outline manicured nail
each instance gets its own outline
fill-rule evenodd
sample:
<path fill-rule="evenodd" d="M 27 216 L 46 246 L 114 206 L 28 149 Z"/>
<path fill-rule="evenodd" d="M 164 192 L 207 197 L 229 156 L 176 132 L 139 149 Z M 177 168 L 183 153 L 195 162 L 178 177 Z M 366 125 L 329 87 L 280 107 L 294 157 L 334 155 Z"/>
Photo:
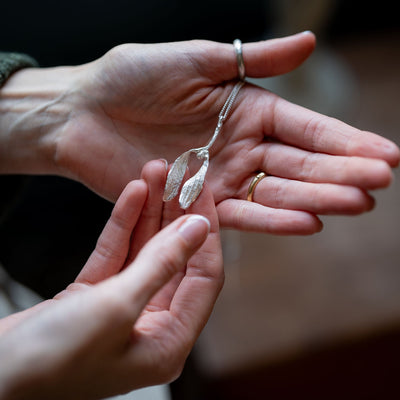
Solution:
<path fill-rule="evenodd" d="M 161 159 L 159 160 L 165 163 L 165 168 L 167 171 L 168 167 L 168 161 L 165 159 Z"/>
<path fill-rule="evenodd" d="M 208 219 L 203 216 L 199 215 L 192 215 L 179 227 L 178 231 L 181 235 L 188 243 L 191 247 L 195 247 L 199 245 L 203 242 L 210 231 L 210 223 Z"/>

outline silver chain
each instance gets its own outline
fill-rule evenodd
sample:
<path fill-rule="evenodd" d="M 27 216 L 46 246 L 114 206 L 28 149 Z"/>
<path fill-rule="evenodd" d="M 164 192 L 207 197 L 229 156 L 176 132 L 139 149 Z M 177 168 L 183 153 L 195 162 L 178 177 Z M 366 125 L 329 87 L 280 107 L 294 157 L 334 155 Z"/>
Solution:
<path fill-rule="evenodd" d="M 222 108 L 219 114 L 217 126 L 212 137 L 206 146 L 200 149 L 208 150 L 213 144 L 217 138 L 222 128 L 224 122 L 227 118 L 232 107 L 240 90 L 245 82 L 240 80 L 234 87 Z"/>
<path fill-rule="evenodd" d="M 168 201 L 172 200 L 177 194 L 181 185 L 189 160 L 190 153 L 196 154 L 197 158 L 204 161 L 198 172 L 185 183 L 182 189 L 179 200 L 181 208 L 186 209 L 196 200 L 202 189 L 209 162 L 209 150 L 217 138 L 222 128 L 224 121 L 227 119 L 238 94 L 245 82 L 241 79 L 234 87 L 219 113 L 218 122 L 213 135 L 206 146 L 190 149 L 179 156 L 175 161 L 168 174 L 167 181 L 165 186 L 163 200 Z"/>

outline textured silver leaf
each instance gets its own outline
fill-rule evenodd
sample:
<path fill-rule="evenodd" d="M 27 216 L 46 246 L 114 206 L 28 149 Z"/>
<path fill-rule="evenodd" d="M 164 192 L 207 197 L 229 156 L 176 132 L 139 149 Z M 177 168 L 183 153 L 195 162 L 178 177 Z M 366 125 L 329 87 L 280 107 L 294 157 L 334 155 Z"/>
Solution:
<path fill-rule="evenodd" d="M 208 152 L 205 157 L 202 165 L 198 172 L 185 183 L 182 189 L 179 200 L 180 205 L 182 209 L 186 209 L 196 200 L 202 189 L 209 163 Z"/>
<path fill-rule="evenodd" d="M 233 89 L 221 110 L 218 119 L 218 123 L 213 135 L 207 145 L 200 148 L 191 149 L 184 153 L 176 159 L 168 175 L 164 191 L 163 200 L 168 201 L 173 199 L 177 195 L 187 168 L 190 153 L 196 153 L 197 157 L 204 160 L 203 164 L 197 173 L 185 183 L 182 189 L 179 201 L 182 208 L 186 209 L 196 200 L 202 189 L 209 163 L 209 149 L 213 144 L 217 138 L 222 128 L 224 122 L 227 118 L 241 87 L 245 84 L 244 80 L 237 83 Z"/>
<path fill-rule="evenodd" d="M 177 194 L 181 185 L 184 176 L 186 171 L 191 150 L 189 150 L 181 155 L 176 159 L 169 172 L 168 175 L 164 191 L 163 200 L 168 201 L 172 200 Z"/>

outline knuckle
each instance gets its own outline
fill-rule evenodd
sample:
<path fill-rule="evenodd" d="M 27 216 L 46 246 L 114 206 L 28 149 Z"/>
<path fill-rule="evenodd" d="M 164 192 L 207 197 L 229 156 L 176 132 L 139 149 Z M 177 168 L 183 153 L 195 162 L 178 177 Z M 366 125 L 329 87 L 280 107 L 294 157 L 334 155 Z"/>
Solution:
<path fill-rule="evenodd" d="M 274 186 L 272 193 L 274 201 L 273 203 L 276 208 L 285 208 L 285 201 L 286 193 L 287 183 L 281 182 L 283 183 Z"/>
<path fill-rule="evenodd" d="M 106 260 L 110 260 L 119 259 L 121 256 L 120 252 L 116 250 L 114 245 L 103 239 L 101 237 L 96 244 L 95 253 L 96 254 L 102 259 Z"/>
<path fill-rule="evenodd" d="M 299 178 L 304 181 L 309 181 L 315 179 L 319 179 L 319 175 L 318 160 L 319 155 L 314 153 L 307 153 L 300 159 L 299 166 Z"/>
<path fill-rule="evenodd" d="M 304 130 L 304 138 L 305 142 L 309 144 L 309 146 L 312 150 L 316 150 L 319 148 L 320 140 L 324 131 L 326 127 L 326 119 L 319 116 L 317 116 L 310 119 L 307 124 Z"/>
<path fill-rule="evenodd" d="M 109 60 L 117 61 L 120 60 L 121 57 L 125 57 L 126 56 L 126 52 L 129 50 L 130 46 L 129 44 L 122 44 L 118 45 L 109 50 L 105 55 Z"/>

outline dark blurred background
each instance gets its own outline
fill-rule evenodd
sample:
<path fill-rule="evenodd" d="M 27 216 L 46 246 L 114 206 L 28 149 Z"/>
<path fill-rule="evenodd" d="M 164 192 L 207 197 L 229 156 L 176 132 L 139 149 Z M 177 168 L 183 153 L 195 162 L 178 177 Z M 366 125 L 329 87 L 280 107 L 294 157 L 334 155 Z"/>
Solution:
<path fill-rule="evenodd" d="M 359 217 L 324 217 L 326 227 L 322 233 L 308 238 L 285 238 L 225 231 L 223 235 L 226 270 L 226 284 L 213 315 L 188 362 L 182 377 L 171 386 L 173 399 L 331 399 L 373 399 L 400 398 L 398 383 L 400 351 L 400 283 L 399 208 L 400 190 L 396 183 L 388 190 L 377 193 L 378 206 L 372 213 Z M 124 1 L 76 0 L 70 1 L 19 1 L 1 5 L 0 50 L 25 52 L 37 59 L 41 66 L 72 65 L 92 61 L 117 44 L 128 42 L 150 43 L 198 38 L 230 42 L 238 36 L 244 41 L 264 39 L 310 29 L 318 35 L 318 46 L 314 55 L 297 71 L 282 77 L 255 82 L 295 102 L 343 120 L 360 128 L 377 132 L 399 143 L 400 33 L 396 4 L 392 1 L 298 0 L 194 1 L 172 0 Z M 72 281 L 85 262 L 113 206 L 79 184 L 58 177 L 22 177 L 24 183 L 14 205 L 0 226 L 0 260 L 12 276 L 45 297 L 51 297 Z M 6 195 L 20 177 L 0 177 L 1 193 Z"/>

